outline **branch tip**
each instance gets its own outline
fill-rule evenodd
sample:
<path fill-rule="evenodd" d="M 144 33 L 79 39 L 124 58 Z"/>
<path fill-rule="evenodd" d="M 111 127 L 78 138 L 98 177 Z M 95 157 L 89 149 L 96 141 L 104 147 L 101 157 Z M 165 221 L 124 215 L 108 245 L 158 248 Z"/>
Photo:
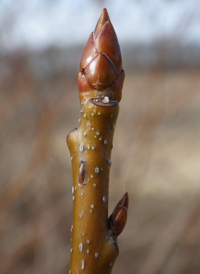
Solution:
<path fill-rule="evenodd" d="M 80 93 L 80 98 L 81 102 L 94 97 L 106 95 L 107 96 L 114 100 L 120 101 L 121 97 L 121 92 L 123 84 L 124 78 L 124 72 L 122 69 L 122 61 L 120 48 L 116 34 L 106 9 L 104 9 L 101 15 L 94 31 L 90 36 L 87 43 L 82 56 L 80 64 L 80 71 L 78 77 L 78 85 Z"/>
<path fill-rule="evenodd" d="M 106 8 L 104 8 L 100 17 L 97 23 L 96 27 L 94 31 L 94 34 L 95 38 L 97 37 L 104 27 L 106 23 L 108 23 L 110 20 L 108 13 Z"/>

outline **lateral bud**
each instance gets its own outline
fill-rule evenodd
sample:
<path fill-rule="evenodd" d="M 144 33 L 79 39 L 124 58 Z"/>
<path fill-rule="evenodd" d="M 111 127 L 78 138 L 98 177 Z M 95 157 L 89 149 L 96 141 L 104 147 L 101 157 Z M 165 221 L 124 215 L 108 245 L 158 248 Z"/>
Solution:
<path fill-rule="evenodd" d="M 123 230 L 126 224 L 127 219 L 128 203 L 129 199 L 128 198 L 128 193 L 126 192 L 122 198 L 118 203 L 110 216 L 108 220 L 108 223 L 110 231 L 110 235 L 114 237 L 117 237 Z"/>

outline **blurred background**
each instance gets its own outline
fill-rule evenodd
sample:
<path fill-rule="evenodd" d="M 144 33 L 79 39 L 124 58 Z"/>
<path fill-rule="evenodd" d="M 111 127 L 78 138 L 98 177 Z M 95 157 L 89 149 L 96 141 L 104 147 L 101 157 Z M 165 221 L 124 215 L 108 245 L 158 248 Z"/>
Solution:
<path fill-rule="evenodd" d="M 0 152 L 1 156 L 0 179 L 0 274 L 61 274 L 68 273 L 70 250 L 70 230 L 72 219 L 72 176 L 69 152 L 65 141 L 68 132 L 77 126 L 79 117 L 79 104 L 77 82 L 79 63 L 86 41 L 93 30 L 104 7 L 107 8 L 120 42 L 126 76 L 119 116 L 116 128 L 112 158 L 109 209 L 110 213 L 125 191 L 129 191 L 130 205 L 127 227 L 119 238 L 120 253 L 112 273 L 143 274 L 200 274 L 200 76 L 200 0 L 123 0 L 86 1 L 52 0 L 0 0 Z"/>

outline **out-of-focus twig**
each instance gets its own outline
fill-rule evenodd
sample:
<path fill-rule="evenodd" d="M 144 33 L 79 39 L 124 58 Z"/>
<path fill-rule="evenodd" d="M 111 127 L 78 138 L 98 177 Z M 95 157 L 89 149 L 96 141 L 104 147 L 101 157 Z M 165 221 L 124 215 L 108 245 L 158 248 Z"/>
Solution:
<path fill-rule="evenodd" d="M 27 252 L 35 247 L 38 242 L 44 237 L 45 237 L 48 230 L 48 234 L 49 233 L 58 226 L 59 223 L 63 216 L 63 214 L 66 218 L 66 213 L 69 214 L 71 213 L 62 210 L 65 208 L 66 204 L 66 197 L 62 197 L 54 204 L 50 207 L 44 210 L 44 211 L 37 222 L 27 229 L 25 233 L 23 233 L 22 238 L 22 239 L 18 241 L 18 245 L 14 246 L 13 247 L 12 254 L 10 255 L 5 254 L 1 254 L 0 258 L 0 262 L 1 268 L 2 273 L 8 273 Z"/>
<path fill-rule="evenodd" d="M 47 154 L 50 142 L 50 133 L 56 120 L 58 112 L 57 113 L 57 108 L 46 107 L 43 112 L 40 118 L 40 121 L 37 133 L 35 137 L 35 140 L 31 148 L 32 152 L 30 158 L 22 169 L 6 186 L 2 192 L 0 196 L 0 238 L 4 228 L 11 209 L 12 209 L 13 205 L 16 200 L 23 192 L 30 183 L 35 176 L 37 171 L 42 168 L 42 164 Z"/>
<path fill-rule="evenodd" d="M 180 213 L 176 214 L 172 220 L 166 228 L 161 232 L 152 248 L 148 257 L 144 261 L 142 266 L 137 274 L 157 274 L 162 268 L 169 257 L 174 247 L 180 242 L 184 235 L 185 231 L 187 231 L 191 224 L 191 222 L 196 214 L 197 210 L 199 210 L 199 196 L 193 203 L 188 207 Z"/>

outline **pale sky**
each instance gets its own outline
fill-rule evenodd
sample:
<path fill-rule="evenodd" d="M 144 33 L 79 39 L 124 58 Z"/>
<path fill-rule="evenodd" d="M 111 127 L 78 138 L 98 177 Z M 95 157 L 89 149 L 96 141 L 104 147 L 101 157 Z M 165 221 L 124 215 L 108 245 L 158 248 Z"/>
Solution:
<path fill-rule="evenodd" d="M 150 43 L 159 40 L 179 42 L 183 44 L 196 44 L 200 45 L 200 37 L 199 33 L 200 27 L 200 0 L 194 0 L 120 0 L 116 1 L 112 0 L 97 1 L 89 0 L 33 0 L 29 1 L 25 0 L 0 0 L 0 31 L 1 36 L 0 41 L 3 47 L 11 50 L 21 46 L 33 48 L 43 48 L 50 45 L 62 46 L 68 46 L 78 44 L 85 43 L 93 30 L 102 11 L 103 7 L 107 8 L 112 22 L 115 28 L 120 43 Z"/>

